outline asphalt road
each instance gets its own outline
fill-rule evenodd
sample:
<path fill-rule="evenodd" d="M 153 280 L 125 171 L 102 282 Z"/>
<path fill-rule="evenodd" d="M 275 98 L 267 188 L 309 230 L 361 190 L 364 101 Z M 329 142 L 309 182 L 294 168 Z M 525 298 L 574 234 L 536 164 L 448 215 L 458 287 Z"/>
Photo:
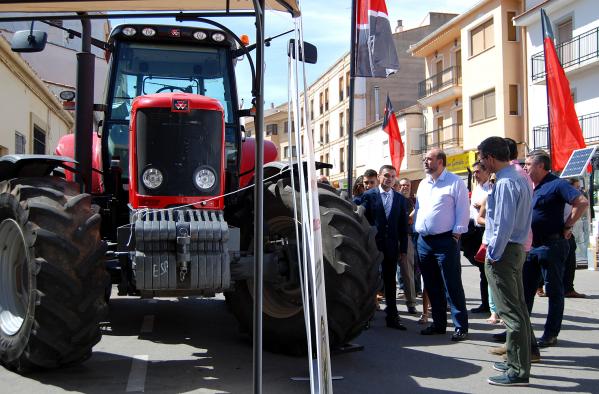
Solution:
<path fill-rule="evenodd" d="M 239 334 L 235 319 L 227 312 L 223 298 L 197 299 L 192 298 L 148 300 L 117 297 L 111 301 L 111 311 L 108 321 L 103 324 L 104 335 L 102 341 L 95 347 L 93 357 L 82 365 L 24 376 L 0 368 L 0 391 L 7 393 L 53 393 L 62 392 L 99 393 L 140 392 L 163 393 L 195 392 L 200 393 L 252 393 L 252 347 L 248 339 Z M 424 337 L 418 334 L 421 327 L 416 323 L 417 317 L 401 313 L 409 331 L 402 332 L 384 328 L 384 313 L 378 311 L 373 326 L 354 342 L 365 346 L 363 351 L 334 355 L 332 361 L 333 374 L 344 377 L 332 384 L 337 393 L 502 392 L 507 390 L 487 385 L 486 378 L 494 374 L 490 362 L 500 360 L 486 351 L 495 344 L 490 341 L 490 334 L 501 331 L 499 326 L 491 326 L 485 322 L 487 315 L 470 315 L 470 340 L 460 343 L 452 343 L 447 336 Z M 524 392 L 543 392 L 550 391 L 599 393 L 599 272 L 578 270 L 576 282 L 577 291 L 589 294 L 589 299 L 567 299 L 563 329 L 557 346 L 542 351 L 542 363 L 533 365 L 531 386 L 517 390 Z M 291 381 L 290 377 L 307 375 L 308 361 L 304 358 L 287 357 L 264 352 L 263 393 L 309 393 L 308 382 Z M 463 277 L 469 307 L 478 306 L 478 270 L 464 262 Z M 536 331 L 540 334 L 547 306 L 547 298 L 537 299 L 532 316 Z M 400 297 L 400 313 L 406 309 Z"/>

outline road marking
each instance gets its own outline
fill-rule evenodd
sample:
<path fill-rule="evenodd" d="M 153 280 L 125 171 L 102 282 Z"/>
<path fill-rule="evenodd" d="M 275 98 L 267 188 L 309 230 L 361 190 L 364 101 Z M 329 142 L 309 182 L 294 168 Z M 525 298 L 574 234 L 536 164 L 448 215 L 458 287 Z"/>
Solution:
<path fill-rule="evenodd" d="M 147 365 L 149 357 L 148 355 L 133 355 L 131 367 L 126 389 L 126 392 L 145 392 L 145 384 L 147 368 Z"/>
<path fill-rule="evenodd" d="M 141 334 L 147 333 L 151 333 L 153 330 L 154 320 L 155 316 L 153 315 L 146 315 L 144 317 L 140 331 Z"/>

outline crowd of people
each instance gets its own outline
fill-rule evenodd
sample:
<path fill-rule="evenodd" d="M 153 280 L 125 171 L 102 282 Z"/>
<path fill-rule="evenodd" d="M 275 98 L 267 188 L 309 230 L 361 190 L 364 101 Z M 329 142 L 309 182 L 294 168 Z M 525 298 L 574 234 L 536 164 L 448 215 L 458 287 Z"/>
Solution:
<path fill-rule="evenodd" d="M 573 184 L 550 173 L 550 156 L 543 150 L 532 151 L 525 157 L 524 168 L 519 163 L 516 143 L 509 138 L 489 137 L 478 146 L 478 161 L 471 166 L 475 184 L 470 193 L 463 179 L 447 170 L 447 155 L 440 149 L 435 148 L 426 153 L 423 162 L 425 177 L 420 183 L 414 198 L 411 192 L 411 182 L 408 178 L 397 179 L 397 169 L 390 165 L 383 165 L 379 171 L 369 170 L 356 179 L 353 189 L 353 203 L 363 206 L 365 217 L 377 229 L 376 244 L 384 256 L 381 269 L 387 328 L 406 330 L 399 316 L 396 299 L 397 282 L 402 282 L 408 314 L 416 314 L 417 295 L 423 294 L 423 308 L 419 323 L 428 325 L 419 332 L 423 335 L 446 334 L 448 306 L 453 324 L 452 342 L 468 340 L 468 314 L 461 273 L 461 254 L 480 270 L 481 303 L 469 313 L 490 313 L 488 323 L 505 325 L 505 331 L 492 337 L 505 345 L 490 349 L 492 353 L 502 356 L 505 361 L 494 363 L 493 368 L 502 373 L 488 378 L 490 384 L 504 386 L 528 385 L 531 364 L 540 360 L 540 348 L 556 345 L 562 322 L 565 297 L 583 297 L 573 287 L 576 260 L 572 228 L 588 207 L 588 200 Z M 540 286 L 548 299 L 548 312 L 542 335 L 537 340 L 530 322 L 530 314 Z"/>

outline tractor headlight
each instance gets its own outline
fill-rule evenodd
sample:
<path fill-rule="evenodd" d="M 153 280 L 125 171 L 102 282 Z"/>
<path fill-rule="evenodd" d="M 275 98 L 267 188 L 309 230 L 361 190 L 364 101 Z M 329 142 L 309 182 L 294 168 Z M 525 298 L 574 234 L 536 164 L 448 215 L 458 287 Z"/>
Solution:
<path fill-rule="evenodd" d="M 217 42 L 221 42 L 225 40 L 226 38 L 227 37 L 223 34 L 218 32 L 211 34 L 212 41 L 213 40 Z"/>
<path fill-rule="evenodd" d="M 144 171 L 142 176 L 142 180 L 145 186 L 150 189 L 156 189 L 162 185 L 164 179 L 163 175 L 160 170 L 150 167 Z"/>
<path fill-rule="evenodd" d="M 194 173 L 193 181 L 197 188 L 202 191 L 206 191 L 211 189 L 215 185 L 216 181 L 216 174 L 211 168 L 207 167 L 199 167 Z"/>
<path fill-rule="evenodd" d="M 137 32 L 137 30 L 135 28 L 131 27 L 126 27 L 122 29 L 122 33 L 125 35 L 130 37 L 135 35 Z"/>

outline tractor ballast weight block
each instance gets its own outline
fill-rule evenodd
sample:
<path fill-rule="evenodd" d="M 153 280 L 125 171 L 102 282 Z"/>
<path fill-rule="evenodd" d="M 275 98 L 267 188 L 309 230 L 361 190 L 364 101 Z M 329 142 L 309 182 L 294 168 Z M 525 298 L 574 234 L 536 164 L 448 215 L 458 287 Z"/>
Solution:
<path fill-rule="evenodd" d="M 188 209 L 182 210 L 139 211 L 133 227 L 135 246 L 133 262 L 137 289 L 141 291 L 150 290 L 205 290 L 211 292 L 221 292 L 231 288 L 230 250 L 239 251 L 238 245 L 229 245 L 229 229 L 221 212 Z"/>

